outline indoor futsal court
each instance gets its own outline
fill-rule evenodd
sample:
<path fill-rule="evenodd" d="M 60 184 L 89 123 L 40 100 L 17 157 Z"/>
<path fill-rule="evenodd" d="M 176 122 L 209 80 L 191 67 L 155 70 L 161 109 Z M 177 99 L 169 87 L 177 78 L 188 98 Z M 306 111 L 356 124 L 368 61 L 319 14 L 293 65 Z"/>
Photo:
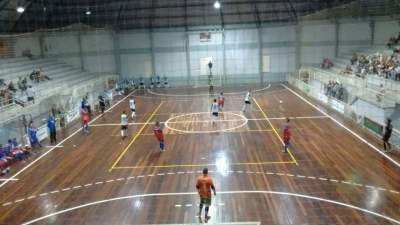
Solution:
<path fill-rule="evenodd" d="M 227 100 L 222 115 L 212 124 L 209 108 L 213 95 L 209 94 L 207 89 L 194 89 L 180 88 L 157 91 L 133 91 L 119 100 L 102 116 L 92 120 L 89 136 L 76 133 L 77 127 L 72 127 L 63 134 L 64 140 L 44 157 L 21 173 L 13 176 L 19 180 L 1 183 L 2 195 L 1 220 L 19 224 L 122 224 L 197 223 L 198 199 L 194 183 L 204 167 L 208 167 L 215 182 L 217 193 L 212 203 L 210 223 L 229 222 L 233 224 L 291 224 L 293 220 L 298 224 L 396 224 L 399 213 L 397 203 L 399 199 L 398 178 L 398 156 L 389 156 L 379 151 L 379 140 L 359 129 L 354 128 L 354 124 L 305 97 L 288 84 L 275 84 L 265 86 L 253 87 L 252 111 L 241 112 L 243 95 L 249 87 L 241 86 L 223 89 Z M 137 118 L 128 126 L 128 138 L 122 141 L 120 137 L 119 111 L 128 110 L 127 100 L 132 97 L 137 101 Z M 283 153 L 281 134 L 286 117 L 291 118 L 293 144 L 288 153 Z M 155 121 L 159 121 L 165 125 L 166 151 L 161 153 L 152 131 Z"/>
<path fill-rule="evenodd" d="M 400 225 L 400 0 L 0 0 L 0 225 L 198 225 Z"/>

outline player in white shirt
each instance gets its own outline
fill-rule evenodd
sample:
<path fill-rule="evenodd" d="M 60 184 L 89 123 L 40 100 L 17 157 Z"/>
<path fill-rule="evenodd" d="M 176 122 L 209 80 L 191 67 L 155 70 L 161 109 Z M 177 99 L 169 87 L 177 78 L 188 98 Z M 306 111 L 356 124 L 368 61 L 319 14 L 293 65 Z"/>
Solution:
<path fill-rule="evenodd" d="M 131 115 L 132 119 L 134 117 L 136 117 L 136 106 L 135 101 L 132 97 L 129 101 L 129 106 L 131 110 Z"/>
<path fill-rule="evenodd" d="M 216 99 L 214 99 L 213 103 L 211 105 L 211 112 L 213 119 L 213 126 L 215 122 L 215 121 L 218 117 L 219 111 L 219 107 Z"/>
<path fill-rule="evenodd" d="M 125 139 L 127 135 L 126 136 L 126 131 L 128 127 L 128 117 L 125 111 L 123 111 L 123 113 L 121 115 L 121 136 L 123 141 Z"/>
<path fill-rule="evenodd" d="M 252 110 L 251 101 L 251 90 L 250 90 L 246 93 L 245 97 L 244 102 L 243 108 L 242 106 L 242 111 L 245 112 L 247 108 L 247 106 L 250 106 L 251 111 Z"/>

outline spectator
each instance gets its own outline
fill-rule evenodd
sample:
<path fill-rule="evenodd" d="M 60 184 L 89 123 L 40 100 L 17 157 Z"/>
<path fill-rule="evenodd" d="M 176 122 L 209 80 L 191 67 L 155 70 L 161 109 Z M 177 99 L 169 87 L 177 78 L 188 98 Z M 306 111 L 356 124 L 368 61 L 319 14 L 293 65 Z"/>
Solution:
<path fill-rule="evenodd" d="M 50 114 L 48 119 L 47 122 L 47 126 L 49 130 L 50 136 L 50 142 L 51 144 L 55 144 L 57 143 L 56 136 L 56 120 L 53 115 Z"/>
<path fill-rule="evenodd" d="M 334 66 L 333 62 L 330 60 L 326 58 L 324 58 L 322 63 L 321 66 L 322 69 L 329 69 Z"/>
<path fill-rule="evenodd" d="M 14 86 L 13 82 L 11 81 L 8 86 L 8 89 L 13 92 L 16 92 L 17 90 Z"/>
<path fill-rule="evenodd" d="M 34 88 L 30 85 L 29 84 L 27 91 L 26 90 L 27 98 L 28 102 L 33 102 L 31 103 L 35 104 L 34 97 L 35 99 L 35 92 Z"/>
<path fill-rule="evenodd" d="M 341 101 L 344 101 L 344 94 L 345 90 L 343 85 L 335 81 L 330 81 L 324 86 L 325 90 L 325 94 L 329 97 L 331 97 L 337 99 Z"/>
<path fill-rule="evenodd" d="M 164 83 L 164 87 L 169 87 L 169 83 L 168 78 L 164 75 L 163 79 Z"/>
<path fill-rule="evenodd" d="M 39 141 L 37 135 L 37 127 L 36 129 L 33 125 L 33 122 L 31 121 L 28 128 L 28 132 L 30 143 L 32 148 L 41 147 L 42 147 L 42 146 Z"/>
<path fill-rule="evenodd" d="M 357 53 L 353 53 L 351 60 L 350 59 L 351 65 L 353 65 L 358 61 L 358 57 Z"/>
<path fill-rule="evenodd" d="M 378 94 L 376 96 L 378 102 L 381 102 L 384 96 L 385 92 L 385 90 L 383 84 L 381 84 L 379 90 Z"/>
<path fill-rule="evenodd" d="M 20 77 L 19 76 L 17 84 L 18 88 L 21 92 L 22 93 L 27 89 L 26 85 L 23 83 L 23 79 Z"/>

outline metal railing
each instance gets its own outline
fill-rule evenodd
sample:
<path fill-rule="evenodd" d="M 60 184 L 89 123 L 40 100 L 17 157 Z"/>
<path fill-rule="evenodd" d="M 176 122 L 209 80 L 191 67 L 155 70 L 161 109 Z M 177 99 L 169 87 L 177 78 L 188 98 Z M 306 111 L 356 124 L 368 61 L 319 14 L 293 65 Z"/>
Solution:
<path fill-rule="evenodd" d="M 395 107 L 396 103 L 400 103 L 400 82 L 396 82 L 391 80 L 377 78 L 377 77 L 370 76 L 363 78 L 351 75 L 344 75 L 321 69 L 312 67 L 302 67 L 299 72 L 299 78 L 300 80 L 302 75 L 307 74 L 308 80 L 316 80 L 320 81 L 324 84 L 326 84 L 330 81 L 336 81 L 339 83 L 343 84 L 348 91 L 349 97 L 349 103 L 351 99 L 360 98 L 369 102 L 382 108 L 388 108 Z M 383 84 L 384 88 L 384 92 L 381 92 L 380 88 L 380 84 Z"/>
<path fill-rule="evenodd" d="M 297 88 L 307 95 L 317 100 L 324 105 L 342 114 L 346 117 L 351 119 L 361 127 L 369 131 L 373 134 L 379 137 L 382 137 L 384 130 L 385 125 L 381 122 L 375 119 L 360 115 L 355 112 L 353 107 L 349 104 L 345 102 L 339 100 L 325 95 L 324 91 L 320 89 L 316 88 L 300 79 L 295 75 L 291 75 L 289 78 L 289 83 Z M 392 138 L 391 136 L 390 142 L 398 148 L 400 147 L 400 130 L 396 129 L 393 129 Z"/>

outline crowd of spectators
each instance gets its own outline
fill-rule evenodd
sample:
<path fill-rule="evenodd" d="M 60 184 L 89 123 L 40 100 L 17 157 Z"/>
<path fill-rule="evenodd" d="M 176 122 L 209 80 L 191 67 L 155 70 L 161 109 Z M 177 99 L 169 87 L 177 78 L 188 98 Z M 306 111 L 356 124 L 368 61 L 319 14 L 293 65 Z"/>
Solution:
<path fill-rule="evenodd" d="M 366 54 L 360 54 L 354 53 L 350 60 L 350 65 L 347 65 L 344 71 L 340 72 L 343 74 L 355 74 L 355 75 L 363 78 L 368 74 L 372 74 L 388 79 L 392 79 L 400 82 L 400 49 L 395 46 L 400 44 L 400 34 L 396 37 L 392 37 L 387 44 L 387 47 L 392 50 L 392 54 L 385 54 L 379 51 L 373 54 L 368 55 Z"/>
<path fill-rule="evenodd" d="M 343 86 L 343 85 L 336 81 L 329 81 L 328 84 L 326 84 L 324 85 L 325 93 L 328 97 L 331 97 L 337 99 L 341 101 L 344 101 L 344 94 L 345 90 Z"/>
<path fill-rule="evenodd" d="M 117 82 L 116 87 L 117 92 L 120 94 L 125 90 L 130 89 L 134 89 L 138 88 L 141 89 L 150 88 L 154 88 L 169 87 L 169 82 L 167 77 L 165 76 L 162 77 L 158 75 L 154 76 L 149 77 L 151 78 L 146 79 L 142 77 L 140 77 L 137 79 L 132 78 L 128 79 L 123 79 Z"/>
<path fill-rule="evenodd" d="M 16 91 L 16 89 L 14 86 L 13 82 L 11 82 L 8 84 L 2 79 L 0 79 L 0 107 L 6 105 L 11 104 L 13 100 L 13 97 Z"/>
<path fill-rule="evenodd" d="M 42 67 L 37 68 L 39 69 L 34 69 L 28 76 L 24 77 L 19 77 L 16 85 L 11 81 L 7 84 L 4 79 L 0 79 L 0 107 L 13 103 L 15 95 L 16 97 L 19 90 L 21 97 L 26 97 L 28 102 L 34 103 L 34 98 L 36 94 L 35 92 L 34 84 L 36 84 L 48 80 L 52 79 L 46 75 L 43 71 Z M 29 83 L 27 77 L 29 77 L 30 82 Z"/>
<path fill-rule="evenodd" d="M 50 77 L 47 76 L 43 71 L 42 67 L 37 68 L 39 69 L 35 69 L 30 73 L 29 77 L 31 81 L 35 83 L 39 83 L 44 81 L 47 80 L 51 80 Z"/>
<path fill-rule="evenodd" d="M 394 49 L 392 55 L 386 55 L 377 51 L 375 54 L 367 55 L 354 53 L 350 61 L 350 66 L 349 64 L 343 72 L 342 70 L 342 74 L 354 74 L 360 77 L 364 77 L 368 74 L 374 74 L 381 77 L 388 79 L 392 79 L 398 81 L 400 80 L 400 49 Z"/>
<path fill-rule="evenodd" d="M 14 163 L 20 161 L 24 161 L 29 157 L 30 153 L 30 149 L 26 146 L 25 147 L 21 145 L 17 142 L 16 138 L 12 139 L 9 139 L 7 143 L 3 146 L 4 145 L 0 144 L 0 175 L 4 175 L 10 172 L 10 166 Z"/>

